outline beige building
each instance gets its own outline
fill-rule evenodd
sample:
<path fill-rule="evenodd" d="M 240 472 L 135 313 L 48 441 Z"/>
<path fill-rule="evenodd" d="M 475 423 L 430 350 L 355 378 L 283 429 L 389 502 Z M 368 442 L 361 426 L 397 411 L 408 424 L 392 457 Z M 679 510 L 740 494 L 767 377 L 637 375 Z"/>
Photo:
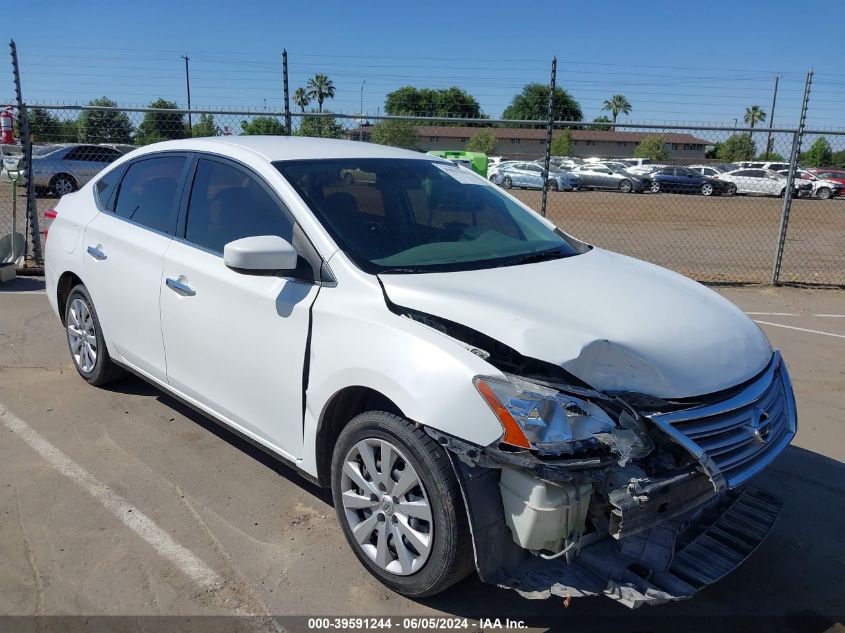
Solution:
<path fill-rule="evenodd" d="M 603 130 L 573 130 L 570 156 L 583 158 L 594 157 L 615 158 L 632 157 L 637 146 L 643 139 L 658 132 L 630 132 Z M 507 158 L 533 160 L 542 156 L 545 150 L 547 131 L 542 129 L 491 127 L 486 129 L 493 133 L 497 140 L 497 146 L 494 154 Z M 463 150 L 470 138 L 480 128 L 457 126 L 417 126 L 418 148 L 423 151 L 440 150 Z M 706 149 L 713 144 L 687 133 L 659 133 L 666 140 L 666 148 L 672 161 L 687 164 L 704 160 Z M 366 141 L 370 141 L 371 124 L 345 131 L 346 138 L 357 140 L 361 137 Z"/>

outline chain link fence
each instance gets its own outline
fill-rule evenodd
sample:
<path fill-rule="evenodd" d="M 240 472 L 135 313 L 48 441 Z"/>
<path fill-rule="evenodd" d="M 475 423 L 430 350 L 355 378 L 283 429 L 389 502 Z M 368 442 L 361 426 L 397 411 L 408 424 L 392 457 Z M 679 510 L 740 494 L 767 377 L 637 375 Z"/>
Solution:
<path fill-rule="evenodd" d="M 791 194 L 786 185 L 796 130 L 681 126 L 615 125 L 579 122 L 557 122 L 554 127 L 545 214 L 566 232 L 593 244 L 658 264 L 708 283 L 772 283 L 776 255 L 783 249 L 778 281 L 782 283 L 845 286 L 845 199 L 838 195 L 845 182 L 845 166 L 835 163 L 836 152 L 845 150 L 845 132 L 805 132 Z M 485 146 L 488 155 L 506 162 L 496 170 L 493 161 L 486 174 L 529 206 L 542 213 L 543 160 L 547 147 L 548 122 L 449 119 L 416 117 L 367 117 L 329 113 L 291 112 L 288 131 L 284 112 L 241 110 L 191 110 L 42 105 L 29 105 L 29 127 L 34 149 L 33 174 L 39 213 L 55 204 L 57 196 L 80 187 L 116 157 L 139 146 L 167 139 L 253 134 L 290 134 L 386 144 L 422 151 L 462 151 L 469 146 Z M 11 185 L 0 184 L 0 230 L 7 231 Z M 631 160 L 648 145 L 652 160 Z M 789 219 L 783 236 L 780 229 L 785 212 Z"/>

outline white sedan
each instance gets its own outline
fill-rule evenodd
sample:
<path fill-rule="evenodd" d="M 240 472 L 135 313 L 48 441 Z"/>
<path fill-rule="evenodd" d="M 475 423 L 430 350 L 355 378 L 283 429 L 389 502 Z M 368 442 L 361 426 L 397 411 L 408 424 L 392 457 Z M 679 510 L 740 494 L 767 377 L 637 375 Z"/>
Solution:
<path fill-rule="evenodd" d="M 585 244 L 567 234 L 485 179 L 439 158 L 367 143 L 292 137 L 227 137 L 172 141 L 149 145 L 117 160 L 78 191 L 60 199 L 46 245 L 46 282 L 49 301 L 65 329 L 70 355 L 83 381 L 103 386 L 133 372 L 296 467 L 305 477 L 332 490 L 337 517 L 351 548 L 369 573 L 396 592 L 415 597 L 436 594 L 476 569 L 482 580 L 515 589 L 528 597 L 607 595 L 629 606 L 686 598 L 743 562 L 770 530 L 781 507 L 777 497 L 745 484 L 783 451 L 797 430 L 795 404 L 786 365 L 754 322 L 717 293 L 670 271 Z"/>

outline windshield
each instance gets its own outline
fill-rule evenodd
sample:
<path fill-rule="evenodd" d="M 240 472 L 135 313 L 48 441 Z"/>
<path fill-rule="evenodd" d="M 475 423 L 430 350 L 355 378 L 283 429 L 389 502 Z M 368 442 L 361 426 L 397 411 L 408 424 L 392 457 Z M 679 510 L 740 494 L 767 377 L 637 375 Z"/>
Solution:
<path fill-rule="evenodd" d="M 329 159 L 300 161 L 281 161 L 273 164 L 296 190 L 345 253 L 362 269 L 371 273 L 407 273 L 467 270 L 525 263 L 574 255 L 585 250 L 585 246 L 550 228 L 534 214 L 512 200 L 499 189 L 481 177 L 451 164 L 418 159 Z M 343 177 L 351 171 L 362 176 Z"/>

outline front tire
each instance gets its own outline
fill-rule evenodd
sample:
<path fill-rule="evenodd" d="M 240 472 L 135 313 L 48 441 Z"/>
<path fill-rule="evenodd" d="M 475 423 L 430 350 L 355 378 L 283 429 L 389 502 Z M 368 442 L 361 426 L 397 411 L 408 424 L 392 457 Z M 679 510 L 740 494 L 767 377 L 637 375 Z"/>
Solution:
<path fill-rule="evenodd" d="M 706 183 L 701 186 L 701 195 L 706 196 L 712 196 L 714 192 L 714 187 L 711 183 Z"/>
<path fill-rule="evenodd" d="M 619 182 L 618 187 L 619 191 L 623 193 L 630 193 L 633 188 L 633 183 L 629 180 L 625 179 Z"/>
<path fill-rule="evenodd" d="M 510 177 L 504 177 L 502 181 L 502 187 L 505 189 L 511 189 L 513 185 L 512 181 Z"/>
<path fill-rule="evenodd" d="M 559 191 L 559 189 L 557 181 L 550 179 L 547 184 L 548 188 L 548 190 L 555 191 Z"/>
<path fill-rule="evenodd" d="M 659 193 L 661 188 L 659 182 L 657 181 L 653 181 L 651 185 L 651 192 L 654 193 Z"/>
<path fill-rule="evenodd" d="M 378 411 L 359 414 L 342 430 L 333 452 L 331 481 L 335 510 L 345 536 L 354 553 L 369 572 L 389 588 L 405 596 L 422 597 L 438 594 L 473 571 L 473 552 L 469 528 L 460 488 L 445 450 L 420 428 L 400 416 Z"/>
<path fill-rule="evenodd" d="M 728 184 L 726 192 L 728 196 L 731 196 L 736 195 L 737 191 L 737 186 L 733 183 L 729 183 L 731 184 Z"/>
<path fill-rule="evenodd" d="M 828 200 L 831 196 L 831 189 L 827 187 L 820 187 L 816 193 L 817 198 L 823 200 Z"/>
<path fill-rule="evenodd" d="M 65 322 L 67 338 L 72 360 L 77 371 L 84 380 L 93 386 L 103 386 L 117 381 L 125 376 L 125 371 L 113 362 L 106 347 L 97 313 L 89 293 L 84 285 L 79 284 L 70 291 L 65 308 Z"/>
<path fill-rule="evenodd" d="M 67 174 L 58 174 L 51 179 L 49 185 L 50 189 L 56 196 L 61 197 L 77 190 L 78 186 L 76 180 L 71 176 Z"/>

